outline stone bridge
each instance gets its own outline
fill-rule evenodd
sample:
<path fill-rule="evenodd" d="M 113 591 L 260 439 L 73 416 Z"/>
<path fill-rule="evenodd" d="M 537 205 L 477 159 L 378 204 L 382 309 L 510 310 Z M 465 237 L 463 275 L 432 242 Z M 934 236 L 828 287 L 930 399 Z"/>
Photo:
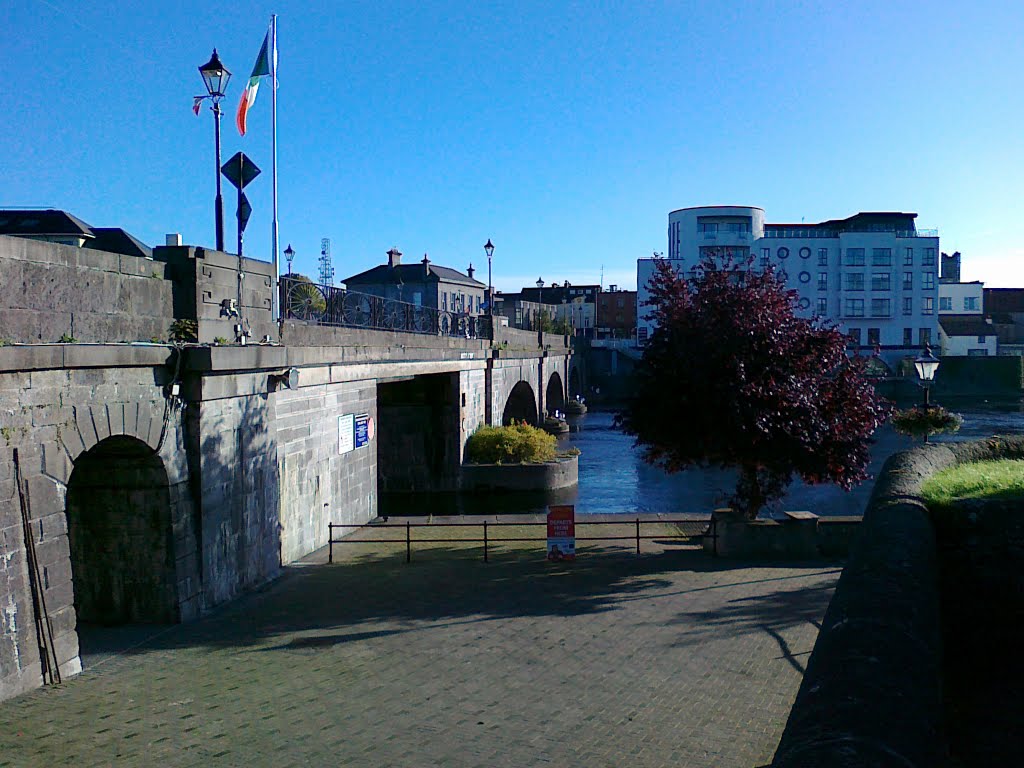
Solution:
<path fill-rule="evenodd" d="M 376 516 L 379 491 L 455 491 L 466 440 L 480 425 L 523 419 L 532 422 L 564 403 L 575 364 L 565 337 L 496 328 L 493 341 L 276 323 L 270 313 L 271 265 L 192 247 L 156 248 L 152 260 L 0 236 L 0 284 L 12 305 L 0 311 L 0 611 L 0 700 L 41 684 L 45 655 L 66 676 L 79 672 L 78 625 L 185 621 L 275 577 L 281 567 L 327 544 L 328 522 L 358 525 Z M 171 344 L 161 340 L 173 322 L 193 320 L 199 342 Z M 233 338 L 239 323 L 266 344 L 211 344 L 216 337 Z"/>

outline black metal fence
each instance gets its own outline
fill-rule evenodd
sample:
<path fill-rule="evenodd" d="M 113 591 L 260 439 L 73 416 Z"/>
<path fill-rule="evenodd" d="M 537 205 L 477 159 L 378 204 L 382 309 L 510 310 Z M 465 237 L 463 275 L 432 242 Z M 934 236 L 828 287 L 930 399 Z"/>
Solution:
<path fill-rule="evenodd" d="M 405 545 L 407 563 L 411 562 L 412 544 L 443 543 L 468 544 L 482 544 L 484 562 L 489 562 L 489 549 L 496 544 L 524 542 L 546 543 L 546 536 L 514 537 L 500 537 L 501 527 L 541 527 L 546 531 L 547 522 L 485 522 L 440 523 L 407 521 L 399 524 L 369 523 L 357 526 L 329 523 L 329 563 L 333 563 L 334 546 L 340 544 L 371 544 L 396 543 Z M 701 542 L 708 537 L 717 543 L 717 533 L 714 519 L 643 520 L 637 518 L 631 520 L 576 521 L 576 527 L 610 525 L 632 527 L 629 534 L 600 536 L 575 536 L 576 542 L 633 542 L 637 556 L 641 554 L 641 542 L 645 540 L 665 540 Z M 482 528 L 480 537 L 443 538 L 439 537 L 413 538 L 412 531 L 421 528 Z M 351 534 L 365 529 L 402 531 L 402 537 L 353 538 Z M 643 526 L 672 526 L 674 531 L 652 533 L 642 533 Z M 349 535 L 336 539 L 335 531 L 346 531 Z M 495 537 L 494 529 L 500 530 Z"/>
<path fill-rule="evenodd" d="M 282 314 L 284 318 L 325 326 L 348 327 L 467 338 L 490 338 L 490 326 L 486 316 L 446 311 L 370 294 L 361 293 L 331 286 L 313 283 L 304 278 L 283 275 L 280 280 Z"/>

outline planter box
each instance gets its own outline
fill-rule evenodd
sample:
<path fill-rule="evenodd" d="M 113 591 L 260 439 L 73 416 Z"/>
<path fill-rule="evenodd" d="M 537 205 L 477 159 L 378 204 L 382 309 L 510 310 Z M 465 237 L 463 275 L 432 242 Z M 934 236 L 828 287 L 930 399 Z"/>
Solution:
<path fill-rule="evenodd" d="M 845 557 L 860 530 L 861 517 L 838 517 L 822 518 L 806 512 L 788 512 L 784 520 L 748 520 L 740 513 L 725 509 L 712 512 L 718 538 L 706 537 L 704 544 L 705 551 L 724 557 L 788 559 L 812 559 L 820 557 Z"/>
<path fill-rule="evenodd" d="M 572 456 L 545 463 L 529 464 L 463 464 L 460 477 L 460 489 L 464 491 L 546 491 L 575 486 L 578 482 L 578 456 Z"/>

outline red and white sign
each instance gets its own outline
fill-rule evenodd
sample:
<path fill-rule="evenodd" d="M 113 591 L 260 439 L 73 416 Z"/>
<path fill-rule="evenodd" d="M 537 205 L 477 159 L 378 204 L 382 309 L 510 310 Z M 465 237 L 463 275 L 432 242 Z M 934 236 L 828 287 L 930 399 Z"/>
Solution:
<path fill-rule="evenodd" d="M 575 560 L 575 538 L 574 505 L 553 505 L 548 507 L 547 522 L 547 559 L 552 561 L 569 560 Z"/>

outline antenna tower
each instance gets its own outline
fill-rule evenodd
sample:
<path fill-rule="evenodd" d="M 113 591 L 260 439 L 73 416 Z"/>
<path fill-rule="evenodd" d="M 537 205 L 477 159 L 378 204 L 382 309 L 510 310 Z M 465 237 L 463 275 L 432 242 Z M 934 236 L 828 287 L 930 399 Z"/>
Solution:
<path fill-rule="evenodd" d="M 601 267 L 600 276 L 600 285 L 602 292 L 603 290 L 603 277 L 604 267 L 602 263 Z"/>
<path fill-rule="evenodd" d="M 334 282 L 334 269 L 331 258 L 330 238 L 322 238 L 321 243 L 321 254 L 319 260 L 319 284 L 332 286 Z"/>

